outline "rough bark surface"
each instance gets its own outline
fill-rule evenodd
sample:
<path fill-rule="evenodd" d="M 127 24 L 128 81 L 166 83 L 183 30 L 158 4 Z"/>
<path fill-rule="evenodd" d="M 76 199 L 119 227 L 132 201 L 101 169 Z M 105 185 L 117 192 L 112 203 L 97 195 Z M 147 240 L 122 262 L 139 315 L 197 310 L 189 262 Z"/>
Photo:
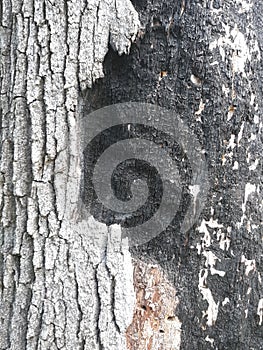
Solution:
<path fill-rule="evenodd" d="M 142 26 L 128 56 L 119 56 L 111 49 L 105 60 L 105 78 L 98 81 L 91 90 L 87 91 L 86 105 L 88 111 L 110 104 L 127 101 L 141 101 L 155 104 L 178 111 L 182 118 L 198 137 L 206 155 L 210 176 L 211 187 L 205 208 L 197 224 L 183 237 L 175 226 L 170 226 L 167 230 L 147 244 L 133 249 L 134 258 L 155 262 L 165 270 L 174 285 L 179 302 L 176 314 L 182 324 L 181 349 L 263 349 L 262 298 L 262 258 L 263 254 L 262 237 L 262 50 L 263 39 L 261 14 L 263 9 L 261 2 L 236 0 L 226 1 L 184 1 L 147 1 L 134 1 L 135 7 L 139 14 Z"/>
<path fill-rule="evenodd" d="M 159 347 L 165 349 L 249 349 L 259 350 L 263 348 L 262 239 L 262 48 L 263 38 L 261 14 L 263 6 L 259 1 L 233 0 L 226 1 L 214 0 L 132 0 L 104 0 L 72 1 L 4 0 L 1 5 L 0 180 L 0 349 L 132 349 L 143 349 L 146 341 L 149 350 Z M 176 110 L 198 137 L 205 150 L 210 171 L 210 191 L 205 210 L 196 226 L 184 238 L 172 226 L 148 244 L 132 249 L 135 272 L 127 242 L 121 240 L 120 227 L 102 225 L 91 217 L 85 219 L 80 215 L 79 192 L 81 174 L 80 119 L 85 113 L 109 104 L 133 100 L 153 103 Z M 162 345 L 175 332 L 179 338 L 177 344 Z M 173 323 L 164 329 L 162 323 L 167 315 Z M 158 293 L 148 281 L 150 277 L 157 282 Z M 155 303 L 159 311 L 155 314 L 148 308 Z M 134 340 L 133 329 L 137 329 L 142 336 Z M 138 14 L 141 24 L 135 43 L 130 47 L 139 27 Z M 149 314 L 140 310 L 142 300 Z M 160 298 L 159 289 L 165 287 Z M 158 329 L 152 319 L 157 318 Z"/>
<path fill-rule="evenodd" d="M 126 345 L 125 330 L 131 322 L 133 314 L 134 296 L 131 257 L 127 247 L 119 241 L 120 231 L 117 227 L 108 228 L 91 219 L 82 221 L 78 217 L 79 187 L 80 170 L 79 127 L 80 106 L 79 99 L 81 89 L 86 88 L 103 75 L 103 63 L 109 44 L 120 54 L 127 53 L 138 28 L 138 16 L 129 0 L 50 1 L 26 0 L 6 0 L 1 3 L 1 39 L 0 152 L 0 300 L 0 349 L 124 349 Z"/>

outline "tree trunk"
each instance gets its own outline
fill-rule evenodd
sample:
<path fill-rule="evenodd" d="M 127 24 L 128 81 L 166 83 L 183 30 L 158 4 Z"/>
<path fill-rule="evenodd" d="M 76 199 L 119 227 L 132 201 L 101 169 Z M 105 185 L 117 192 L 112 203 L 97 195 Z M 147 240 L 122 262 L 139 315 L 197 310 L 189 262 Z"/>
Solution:
<path fill-rule="evenodd" d="M 261 15 L 263 5 L 254 1 L 187 0 L 175 1 L 101 0 L 66 1 L 8 0 L 1 4 L 0 185 L 0 289 L 1 297 L 0 320 L 0 349 L 107 349 L 163 349 L 263 349 L 262 226 L 262 77 L 262 47 L 263 37 Z M 85 160 L 81 141 L 83 137 L 82 120 L 91 112 L 105 106 L 128 101 L 145 102 L 175 111 L 199 140 L 208 166 L 210 189 L 202 213 L 187 233 L 181 232 L 176 221 L 150 241 L 129 248 L 127 239 L 122 239 L 122 226 L 110 218 L 100 221 L 99 213 L 89 214 L 83 209 L 81 193 Z"/>

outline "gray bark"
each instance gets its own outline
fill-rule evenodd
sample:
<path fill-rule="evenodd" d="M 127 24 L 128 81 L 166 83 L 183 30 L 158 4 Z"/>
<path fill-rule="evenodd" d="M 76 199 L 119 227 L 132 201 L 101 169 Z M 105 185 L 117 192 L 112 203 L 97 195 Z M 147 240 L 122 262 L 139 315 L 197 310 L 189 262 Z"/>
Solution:
<path fill-rule="evenodd" d="M 145 1 L 113 0 L 63 1 L 9 0 L 1 3 L 0 187 L 0 349 L 167 349 L 263 349 L 262 238 L 262 65 L 262 22 L 260 16 L 263 6 L 255 1 L 197 1 Z M 91 216 L 84 218 L 80 215 L 81 157 L 81 119 L 84 114 L 109 104 L 133 100 L 152 103 L 175 110 L 196 134 L 205 151 L 209 166 L 211 187 L 206 206 L 197 224 L 184 237 L 178 233 L 176 223 L 147 244 L 129 249 L 127 242 L 121 240 L 121 226 L 101 224 Z"/>
<path fill-rule="evenodd" d="M 80 106 L 79 91 L 92 85 L 95 80 L 103 76 L 103 62 L 109 43 L 119 54 L 128 53 L 131 41 L 138 31 L 138 15 L 129 1 L 17 1 L 3 1 L 1 9 L 1 126 L 0 213 L 1 220 L 0 287 L 1 298 L 0 319 L 0 349 L 126 349 L 125 330 L 132 321 L 134 298 L 131 257 L 127 248 L 118 241 L 119 229 L 114 227 L 109 231 L 107 227 L 91 220 L 82 222 L 78 218 L 78 200 L 80 167 L 79 130 Z M 113 241 L 115 249 L 119 246 L 119 251 L 113 251 Z"/>

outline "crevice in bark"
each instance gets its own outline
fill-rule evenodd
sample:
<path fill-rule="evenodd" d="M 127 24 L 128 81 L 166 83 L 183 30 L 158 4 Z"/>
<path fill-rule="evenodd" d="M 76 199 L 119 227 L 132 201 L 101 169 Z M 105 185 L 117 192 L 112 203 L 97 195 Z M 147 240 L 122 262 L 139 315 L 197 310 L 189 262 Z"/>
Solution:
<path fill-rule="evenodd" d="M 84 339 L 82 339 L 81 332 L 81 323 L 83 318 L 83 314 L 80 303 L 79 302 L 79 286 L 77 281 L 76 272 L 75 274 L 76 296 L 77 305 L 79 313 L 78 319 L 77 332 L 77 336 L 81 344 L 82 342 L 83 344 Z"/>
<path fill-rule="evenodd" d="M 99 280 L 97 274 L 98 273 L 97 270 L 98 267 L 96 267 L 94 272 L 94 276 L 96 289 L 97 305 L 96 320 L 97 325 L 96 328 L 97 341 L 99 345 L 99 349 L 101 350 L 105 350 L 104 349 L 101 337 L 100 332 L 99 320 L 101 315 L 101 299 L 99 291 Z"/>

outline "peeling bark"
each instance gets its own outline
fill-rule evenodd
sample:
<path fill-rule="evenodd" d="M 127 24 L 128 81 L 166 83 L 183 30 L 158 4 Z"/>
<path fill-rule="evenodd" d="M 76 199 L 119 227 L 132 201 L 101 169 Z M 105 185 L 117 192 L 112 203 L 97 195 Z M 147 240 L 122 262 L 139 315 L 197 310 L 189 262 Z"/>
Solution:
<path fill-rule="evenodd" d="M 171 349 L 176 350 L 180 349 L 181 323 L 176 315 L 176 309 L 178 304 L 178 300 L 174 286 L 169 282 L 163 272 L 158 265 L 153 265 L 140 262 L 135 262 L 134 275 L 134 285 L 136 292 L 136 306 L 135 311 L 131 325 L 127 328 L 127 346 L 129 350 L 146 350 L 155 349 L 166 350 Z"/>

